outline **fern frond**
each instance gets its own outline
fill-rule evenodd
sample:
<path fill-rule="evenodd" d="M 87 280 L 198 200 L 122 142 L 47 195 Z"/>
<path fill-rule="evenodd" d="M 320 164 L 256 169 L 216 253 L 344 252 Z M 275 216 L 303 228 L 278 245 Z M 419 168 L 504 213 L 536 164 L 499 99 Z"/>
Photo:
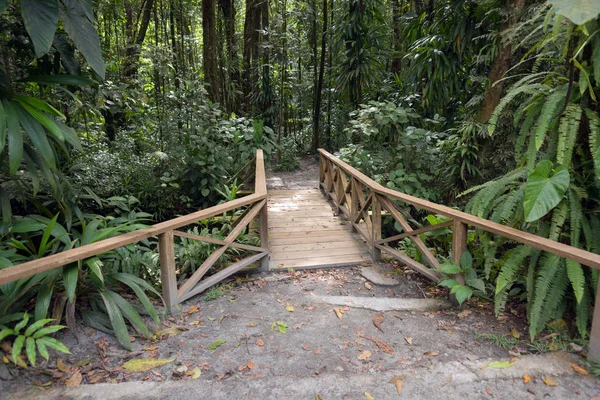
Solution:
<path fill-rule="evenodd" d="M 587 328 L 589 321 L 590 314 L 589 311 L 591 306 L 590 301 L 589 290 L 586 286 L 584 289 L 583 295 L 581 301 L 576 306 L 576 323 L 580 336 L 585 339 L 587 335 Z"/>
<path fill-rule="evenodd" d="M 522 220 L 524 214 L 518 215 L 517 211 L 523 207 L 520 207 L 523 203 L 525 192 L 525 184 L 522 184 L 521 186 L 511 192 L 507 197 L 502 206 L 497 209 L 497 213 L 495 216 L 496 218 L 492 217 L 492 221 L 493 221 L 510 225 L 517 220 Z"/>
<path fill-rule="evenodd" d="M 555 89 L 553 93 L 548 96 L 541 111 L 540 116 L 537 122 L 534 135 L 535 139 L 536 151 L 541 148 L 546 137 L 546 134 L 550 125 L 558 110 L 560 110 L 564 104 L 566 97 L 567 89 L 568 85 L 566 84 Z"/>
<path fill-rule="evenodd" d="M 586 108 L 585 112 L 589 122 L 589 145 L 591 154 L 594 161 L 594 168 L 597 178 L 600 179 L 600 153 L 599 149 L 600 143 L 600 116 L 596 113 L 588 108 Z M 600 71 L 600 62 L 594 64 L 597 64 Z M 598 51 L 600 52 L 600 48 Z"/>
<path fill-rule="evenodd" d="M 524 94 L 529 94 L 533 95 L 542 94 L 549 90 L 548 86 L 543 84 L 533 83 L 535 84 L 519 85 L 514 85 L 503 98 L 495 109 L 489 121 L 489 125 L 488 130 L 491 135 L 494 132 L 499 116 L 504 109 L 513 99 L 519 95 Z"/>
<path fill-rule="evenodd" d="M 542 309 L 547 298 L 558 271 L 561 267 L 561 257 L 551 254 L 545 253 L 540 262 L 541 266 L 535 280 L 535 287 L 533 295 L 532 303 L 529 315 L 529 334 L 532 341 L 535 337 L 544 327 L 541 323 L 542 321 Z"/>
<path fill-rule="evenodd" d="M 564 200 L 559 203 L 559 204 L 552 212 L 552 217 L 551 221 L 550 230 L 548 237 L 550 240 L 559 241 L 560 236 L 563 230 L 563 226 L 569 213 L 567 202 Z"/>
<path fill-rule="evenodd" d="M 518 137 L 515 146 L 515 161 L 518 163 L 522 159 L 524 152 L 524 146 L 527 141 L 531 136 L 531 130 L 541 109 L 541 105 L 539 102 L 535 107 L 528 111 L 527 115 L 520 128 Z"/>
<path fill-rule="evenodd" d="M 581 119 L 582 111 L 578 105 L 574 104 L 569 104 L 566 109 L 564 116 L 561 119 L 559 126 L 559 132 L 556 155 L 556 161 L 567 169 L 570 167 L 574 145 L 579 131 L 579 127 Z"/>
<path fill-rule="evenodd" d="M 496 294 L 506 289 L 508 285 L 510 285 L 514 283 L 513 279 L 520 268 L 521 268 L 524 261 L 531 253 L 531 248 L 524 245 L 519 246 L 510 250 L 501 258 L 500 263 L 502 264 L 501 269 L 496 282 Z"/>
<path fill-rule="evenodd" d="M 552 281 L 550 289 L 544 301 L 543 307 L 538 326 L 539 328 L 538 333 L 552 320 L 561 318 L 564 313 L 567 304 L 563 301 L 569 285 L 569 281 L 564 266 L 564 259 L 560 259 L 559 264 L 560 266 L 555 275 Z"/>
<path fill-rule="evenodd" d="M 571 233 L 570 242 L 571 246 L 578 247 L 580 246 L 580 238 L 582 227 L 582 223 L 584 216 L 582 210 L 581 199 L 578 192 L 574 189 L 570 189 L 568 193 L 570 214 L 570 219 Z"/>
<path fill-rule="evenodd" d="M 541 250 L 536 249 L 532 249 L 532 251 L 528 266 L 526 278 L 527 302 L 526 306 L 528 319 L 531 312 L 531 308 L 533 301 L 535 289 L 535 274 L 538 261 L 542 253 Z"/>
<path fill-rule="evenodd" d="M 575 295 L 578 304 L 581 303 L 585 286 L 585 278 L 583 269 L 580 263 L 570 260 L 566 260 L 567 274 Z"/>

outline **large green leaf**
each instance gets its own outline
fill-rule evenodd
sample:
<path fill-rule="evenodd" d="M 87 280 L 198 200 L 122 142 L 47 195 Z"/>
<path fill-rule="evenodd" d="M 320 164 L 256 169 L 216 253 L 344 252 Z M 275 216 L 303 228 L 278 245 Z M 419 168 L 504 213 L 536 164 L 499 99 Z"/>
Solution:
<path fill-rule="evenodd" d="M 111 298 L 110 294 L 107 294 L 108 291 L 100 291 L 100 294 L 103 300 L 105 306 L 107 310 L 108 315 L 116 337 L 120 344 L 127 350 L 131 351 L 131 344 L 129 338 L 129 334 L 122 314 L 119 308 Z"/>
<path fill-rule="evenodd" d="M 16 109 L 19 117 L 19 121 L 24 131 L 26 132 L 34 146 L 50 169 L 54 171 L 56 170 L 56 162 L 53 150 L 48 140 L 48 138 L 41 124 L 26 110 L 21 105 L 16 104 L 15 110 Z"/>
<path fill-rule="evenodd" d="M 556 12 L 568 18 L 576 24 L 581 25 L 597 17 L 600 13 L 600 2 L 597 0 L 548 0 L 548 3 L 555 7 Z"/>
<path fill-rule="evenodd" d="M 86 78 L 82 76 L 72 75 L 40 75 L 36 76 L 29 76 L 18 81 L 23 82 L 32 82 L 41 84 L 52 85 L 65 85 L 88 86 L 92 86 L 99 83 L 91 79 Z"/>
<path fill-rule="evenodd" d="M 60 13 L 64 26 L 65 30 L 93 69 L 103 80 L 105 76 L 105 67 L 102 55 L 100 41 L 92 22 L 93 16 L 90 16 L 91 0 L 63 0 L 64 7 L 60 8 Z"/>
<path fill-rule="evenodd" d="M 64 285 L 69 301 L 72 302 L 74 301 L 78 278 L 79 270 L 77 263 L 73 263 L 63 267 L 63 279 Z"/>
<path fill-rule="evenodd" d="M 14 175 L 19 167 L 23 157 L 23 139 L 19 123 L 19 118 L 12 102 L 4 99 L 3 103 L 7 118 L 8 138 L 8 146 L 9 158 L 10 174 Z"/>
<path fill-rule="evenodd" d="M 20 2 L 23 19 L 25 26 L 34 45 L 36 57 L 40 57 L 48 52 L 53 41 L 58 21 L 58 4 L 57 0 L 21 0 Z"/>
<path fill-rule="evenodd" d="M 524 207 L 526 222 L 532 222 L 538 220 L 549 212 L 560 203 L 570 184 L 570 176 L 568 171 L 560 166 L 553 170 L 553 164 L 550 160 L 545 160 L 540 162 L 532 173 L 528 177 L 525 190 Z"/>

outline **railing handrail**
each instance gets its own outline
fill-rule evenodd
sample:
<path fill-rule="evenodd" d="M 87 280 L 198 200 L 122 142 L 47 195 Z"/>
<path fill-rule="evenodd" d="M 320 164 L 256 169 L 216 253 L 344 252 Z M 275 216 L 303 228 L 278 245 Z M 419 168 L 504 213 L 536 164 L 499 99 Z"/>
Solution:
<path fill-rule="evenodd" d="M 201 210 L 150 226 L 151 227 L 130 232 L 93 243 L 20 264 L 0 270 L 0 284 L 4 284 L 69 264 L 124 246 L 188 225 L 203 219 L 209 218 L 234 209 L 255 203 L 267 197 L 266 180 L 263 153 L 259 148 L 256 153 L 255 184 L 255 193 L 247 196 Z"/>
<path fill-rule="evenodd" d="M 319 153 L 324 157 L 340 168 L 346 173 L 359 181 L 375 193 L 433 212 L 474 227 L 505 237 L 534 248 L 572 260 L 596 269 L 600 269 L 600 255 L 562 243 L 485 219 L 445 206 L 384 187 L 348 164 L 323 149 L 318 149 Z"/>

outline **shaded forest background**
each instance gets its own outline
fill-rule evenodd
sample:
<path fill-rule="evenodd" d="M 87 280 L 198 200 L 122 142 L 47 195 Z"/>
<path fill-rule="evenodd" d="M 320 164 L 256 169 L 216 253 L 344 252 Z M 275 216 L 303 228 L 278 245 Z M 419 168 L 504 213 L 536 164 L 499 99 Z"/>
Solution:
<path fill-rule="evenodd" d="M 252 159 L 256 148 L 263 148 L 276 169 L 296 169 L 299 157 L 324 147 L 388 187 L 426 199 L 463 208 L 470 213 L 595 252 L 600 251 L 599 185 L 600 167 L 600 119 L 597 95 L 600 84 L 600 10 L 571 1 L 482 0 L 478 1 L 324 0 L 97 0 L 1 0 L 0 15 L 0 186 L 1 211 L 0 268 L 93 242 L 240 196 L 240 186 L 229 178 Z M 494 302 L 498 314 L 509 304 L 526 304 L 532 339 L 552 321 L 565 319 L 564 333 L 586 338 L 598 280 L 598 271 L 473 230 L 469 235 L 471 293 Z M 31 310 L 34 320 L 80 315 L 88 324 L 122 332 L 125 322 L 114 320 L 110 309 L 121 310 L 138 330 L 138 319 L 116 299 L 123 290 L 133 290 L 153 317 L 156 313 L 144 296 L 160 284 L 156 242 L 147 241 L 0 288 L 0 326 L 21 320 L 24 310 Z M 181 276 L 192 273 L 212 247 L 183 240 L 175 248 Z M 190 230 L 223 239 L 232 226 L 206 221 Z M 448 258 L 449 240 L 443 235 L 423 237 L 441 258 Z M 415 225 L 435 223 L 439 217 L 415 211 Z M 395 244 L 417 259 L 421 256 L 408 239 Z M 258 239 L 249 231 L 240 239 L 251 244 Z M 454 291 L 459 283 L 446 280 L 444 284 Z M 389 233 L 398 229 L 388 221 Z"/>

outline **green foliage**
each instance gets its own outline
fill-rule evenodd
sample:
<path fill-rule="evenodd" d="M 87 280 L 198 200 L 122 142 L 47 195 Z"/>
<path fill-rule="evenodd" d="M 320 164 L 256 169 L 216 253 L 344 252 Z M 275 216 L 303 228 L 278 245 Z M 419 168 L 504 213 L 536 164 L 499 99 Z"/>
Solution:
<path fill-rule="evenodd" d="M 526 222 L 532 222 L 538 220 L 547 214 L 561 202 L 569 187 L 570 179 L 568 170 L 561 166 L 554 169 L 552 162 L 548 160 L 544 160 L 539 163 L 536 168 L 528 177 L 525 190 L 524 205 L 525 218 Z"/>
<path fill-rule="evenodd" d="M 70 353 L 63 343 L 49 336 L 65 328 L 65 326 L 59 325 L 54 325 L 44 326 L 55 320 L 51 319 L 41 319 L 29 324 L 30 318 L 29 314 L 11 314 L 3 316 L 0 320 L 0 342 L 9 337 L 13 336 L 11 358 L 12 362 L 26 368 L 26 364 L 20 356 L 24 350 L 28 363 L 35 367 L 38 353 L 47 360 L 49 359 L 49 354 L 47 349 L 50 348 L 65 353 Z M 7 325 L 11 322 L 15 322 L 19 321 L 11 328 Z"/>
<path fill-rule="evenodd" d="M 478 277 L 473 262 L 472 255 L 466 250 L 461 256 L 459 265 L 452 263 L 447 263 L 441 264 L 440 271 L 443 277 L 437 285 L 450 288 L 450 293 L 455 295 L 457 302 L 461 305 L 466 300 L 470 299 L 475 292 L 484 296 L 486 290 L 484 281 Z M 463 285 L 453 277 L 460 274 L 463 274 L 465 281 Z"/>

